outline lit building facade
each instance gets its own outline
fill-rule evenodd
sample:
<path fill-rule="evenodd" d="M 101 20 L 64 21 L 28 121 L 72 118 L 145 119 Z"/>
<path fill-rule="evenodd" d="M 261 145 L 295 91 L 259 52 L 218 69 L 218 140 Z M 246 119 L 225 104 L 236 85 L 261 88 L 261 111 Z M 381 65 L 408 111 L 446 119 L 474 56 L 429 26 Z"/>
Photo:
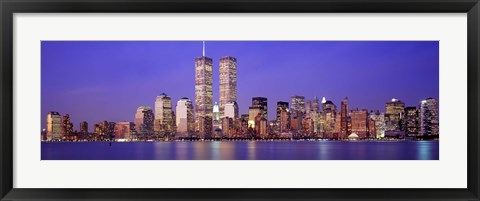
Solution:
<path fill-rule="evenodd" d="M 262 112 L 262 117 L 266 119 L 268 119 L 268 102 L 267 98 L 263 97 L 253 97 L 252 100 L 252 107 L 260 108 Z"/>
<path fill-rule="evenodd" d="M 306 100 L 305 105 L 305 112 L 306 116 L 310 116 L 309 115 L 312 110 L 312 101 L 310 100 Z"/>
<path fill-rule="evenodd" d="M 133 140 L 133 134 L 135 131 L 135 127 L 133 122 L 116 122 L 115 125 L 114 131 L 116 140 L 125 140 L 129 141 Z"/>
<path fill-rule="evenodd" d="M 376 128 L 375 121 L 372 119 L 368 118 L 368 138 L 372 139 L 376 139 L 377 137 L 376 132 Z"/>
<path fill-rule="evenodd" d="M 319 100 L 317 96 L 316 95 L 312 101 L 311 111 L 314 112 L 318 112 L 316 113 L 320 112 L 320 105 Z"/>
<path fill-rule="evenodd" d="M 88 132 L 88 123 L 86 121 L 82 121 L 81 123 L 80 121 L 80 130 L 79 128 L 80 133 L 85 134 L 89 133 Z"/>
<path fill-rule="evenodd" d="M 290 102 L 290 112 L 292 116 L 292 118 L 295 118 L 298 117 L 303 115 L 301 114 L 305 114 L 305 98 L 304 96 L 300 96 L 294 95 L 296 96 L 292 96 Z"/>
<path fill-rule="evenodd" d="M 285 110 L 286 111 L 288 111 L 289 106 L 288 102 L 278 101 L 280 102 L 277 102 L 276 114 L 276 118 L 277 122 L 280 122 L 281 114 L 281 112 Z"/>
<path fill-rule="evenodd" d="M 438 102 L 437 100 L 432 98 L 428 98 L 428 99 L 421 101 L 419 108 L 420 108 L 420 134 L 424 136 L 439 135 L 439 121 Z"/>
<path fill-rule="evenodd" d="M 193 110 L 193 105 L 190 99 L 189 99 L 185 97 L 180 99 L 177 103 L 176 108 L 176 132 L 177 130 L 176 136 L 179 137 L 191 137 L 191 134 L 193 134 L 195 130 L 195 122 Z"/>
<path fill-rule="evenodd" d="M 414 136 L 418 135 L 419 131 L 418 130 L 420 126 L 419 123 L 419 113 L 417 108 L 415 107 L 406 107 L 405 110 L 405 118 L 404 122 L 405 130 L 405 135 L 408 136 Z"/>
<path fill-rule="evenodd" d="M 52 111 L 47 114 L 46 123 L 46 133 L 47 139 L 48 141 L 57 140 L 61 140 L 62 138 L 62 118 L 60 114 L 58 112 Z"/>
<path fill-rule="evenodd" d="M 65 137 L 73 133 L 73 123 L 71 123 L 70 118 L 71 117 L 67 114 L 66 114 L 62 116 L 62 128 L 61 126 L 62 137 Z"/>
<path fill-rule="evenodd" d="M 369 118 L 375 122 L 375 126 L 376 138 L 383 138 L 385 135 L 385 121 L 384 114 L 377 110 L 378 111 L 373 112 L 373 111 L 369 114 Z"/>
<path fill-rule="evenodd" d="M 340 125 L 340 134 L 341 138 L 347 138 L 350 133 L 350 131 L 348 129 L 348 98 L 346 97 L 341 103 L 341 111 L 340 116 L 341 120 Z"/>
<path fill-rule="evenodd" d="M 228 56 L 220 58 L 219 71 L 220 78 L 219 81 L 219 101 L 220 99 L 219 106 L 220 118 L 225 117 L 225 107 L 227 103 L 233 101 L 237 101 L 237 59 L 231 56 Z"/>
<path fill-rule="evenodd" d="M 259 113 L 263 118 L 263 108 L 259 107 L 251 107 L 249 108 L 248 123 L 248 128 L 255 128 L 256 124 L 255 119 Z"/>
<path fill-rule="evenodd" d="M 200 138 L 210 137 L 212 133 L 212 125 L 213 117 L 212 119 L 213 106 L 212 73 L 212 59 L 205 56 L 205 43 L 203 48 L 203 56 L 195 59 L 195 129 L 198 134 Z"/>
<path fill-rule="evenodd" d="M 357 134 L 360 139 L 367 138 L 369 135 L 368 125 L 369 125 L 368 115 L 368 111 L 366 110 L 352 110 L 350 113 L 351 123 L 352 127 L 351 128 L 351 133 L 353 133 Z"/>
<path fill-rule="evenodd" d="M 239 111 L 238 105 L 237 102 L 233 101 L 230 101 L 226 103 L 224 109 L 224 117 L 228 117 L 234 119 L 238 119 Z"/>
<path fill-rule="evenodd" d="M 289 132 L 290 130 L 290 113 L 288 107 L 288 102 L 286 107 L 281 107 L 280 113 L 277 122 L 278 120 L 279 131 L 283 133 L 285 132 Z M 277 108 L 277 113 L 278 111 L 278 106 Z"/>
<path fill-rule="evenodd" d="M 221 123 L 220 119 L 219 106 L 217 102 L 215 102 L 213 108 L 213 120 L 212 127 L 214 131 L 218 129 L 221 129 Z"/>
<path fill-rule="evenodd" d="M 160 94 L 162 95 L 157 96 L 155 102 L 154 129 L 154 133 L 157 134 L 163 135 L 168 134 L 170 134 L 174 132 L 174 120 L 172 114 L 172 103 L 171 98 L 164 93 Z"/>
<path fill-rule="evenodd" d="M 321 118 L 324 119 L 324 125 L 322 126 L 325 133 L 332 133 L 336 132 L 338 133 L 340 131 L 337 131 L 336 127 L 340 128 L 340 121 L 338 121 L 338 126 L 336 126 L 337 122 L 337 108 L 335 104 L 331 101 L 329 100 L 327 101 L 322 101 L 323 112 L 322 113 L 323 116 L 325 116 Z M 339 118 L 341 117 L 338 114 Z"/>
<path fill-rule="evenodd" d="M 235 132 L 234 119 L 229 117 L 225 117 L 221 119 L 222 129 L 223 136 L 221 137 L 231 138 L 233 137 Z"/>
<path fill-rule="evenodd" d="M 391 102 L 387 102 L 386 104 L 385 121 L 385 135 L 386 137 L 395 138 L 403 138 L 404 134 L 405 134 L 404 129 L 403 123 L 405 108 L 405 104 L 401 101 L 397 99 L 393 98 Z"/>
<path fill-rule="evenodd" d="M 154 116 L 153 112 L 151 108 L 147 106 L 140 106 L 137 110 L 135 116 L 134 122 L 136 131 L 136 134 L 141 138 L 149 137 L 149 136 L 153 135 L 154 129 L 153 131 Z"/>

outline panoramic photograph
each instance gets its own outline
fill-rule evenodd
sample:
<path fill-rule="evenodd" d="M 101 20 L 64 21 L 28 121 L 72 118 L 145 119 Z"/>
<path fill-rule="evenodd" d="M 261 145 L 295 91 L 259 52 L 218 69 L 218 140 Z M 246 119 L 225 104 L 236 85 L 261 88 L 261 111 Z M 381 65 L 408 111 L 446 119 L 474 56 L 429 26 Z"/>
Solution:
<path fill-rule="evenodd" d="M 40 126 L 41 160 L 439 160 L 439 41 L 210 41 L 41 41 L 41 118 Z"/>

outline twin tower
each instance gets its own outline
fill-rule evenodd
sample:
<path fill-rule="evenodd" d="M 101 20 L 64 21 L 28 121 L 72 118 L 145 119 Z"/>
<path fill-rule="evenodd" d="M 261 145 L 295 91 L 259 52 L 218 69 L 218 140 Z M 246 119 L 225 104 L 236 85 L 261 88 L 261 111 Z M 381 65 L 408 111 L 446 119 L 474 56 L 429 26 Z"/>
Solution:
<path fill-rule="evenodd" d="M 195 59 L 195 129 L 201 138 L 210 136 L 212 134 L 213 114 L 213 86 L 212 75 L 213 63 L 211 58 L 205 56 L 205 42 L 203 42 L 203 56 Z M 225 104 L 228 102 L 237 101 L 237 74 L 236 70 L 237 66 L 237 62 L 236 58 L 229 56 L 220 58 L 219 69 L 219 108 L 220 118 L 224 118 Z"/>

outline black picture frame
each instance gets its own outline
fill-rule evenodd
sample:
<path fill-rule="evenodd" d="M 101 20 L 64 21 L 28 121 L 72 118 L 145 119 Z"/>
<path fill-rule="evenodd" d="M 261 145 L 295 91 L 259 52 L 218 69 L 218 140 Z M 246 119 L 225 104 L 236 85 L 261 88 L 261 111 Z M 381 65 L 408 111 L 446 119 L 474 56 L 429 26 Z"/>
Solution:
<path fill-rule="evenodd" d="M 0 108 L 0 126 L 1 130 L 0 139 L 0 197 L 4 200 L 466 200 L 479 200 L 479 147 L 480 143 L 478 135 L 479 93 L 479 18 L 480 6 L 477 0 L 296 0 L 163 0 L 83 0 L 0 0 L 1 20 L 1 53 L 0 57 L 1 67 L 1 88 L 2 100 Z M 194 13 L 204 12 L 221 13 L 227 12 L 248 13 L 262 12 L 271 13 L 314 13 L 318 12 L 339 13 L 410 13 L 414 12 L 425 13 L 467 13 L 468 21 L 468 162 L 468 184 L 466 189 L 23 189 L 13 188 L 13 120 L 13 89 L 13 13 L 69 13 L 99 13 L 128 12 L 139 13 L 143 12 Z M 453 171 L 444 174 L 455 174 Z"/>

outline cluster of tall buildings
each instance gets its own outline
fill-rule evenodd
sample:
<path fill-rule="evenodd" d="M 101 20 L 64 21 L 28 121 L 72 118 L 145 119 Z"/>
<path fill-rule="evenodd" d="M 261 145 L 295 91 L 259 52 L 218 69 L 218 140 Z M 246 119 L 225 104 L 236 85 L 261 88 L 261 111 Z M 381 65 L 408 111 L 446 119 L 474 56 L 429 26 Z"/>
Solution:
<path fill-rule="evenodd" d="M 102 121 L 94 124 L 93 133 L 88 133 L 88 122 L 80 122 L 80 131 L 73 131 L 73 125 L 68 114 L 62 116 L 57 112 L 48 112 L 47 117 L 47 127 L 42 134 L 42 140 L 158 140 L 224 138 L 248 139 L 287 138 L 306 138 L 347 139 L 354 138 L 365 139 L 398 138 L 425 136 L 439 136 L 439 127 L 438 101 L 432 98 L 421 101 L 417 106 L 405 107 L 404 103 L 397 99 L 393 99 L 385 104 L 385 113 L 363 109 L 349 110 L 349 102 L 348 97 L 341 101 L 339 108 L 331 101 L 324 98 L 320 101 L 316 96 L 311 100 L 306 100 L 304 96 L 293 95 L 289 102 L 279 101 L 276 108 L 276 119 L 268 121 L 268 99 L 264 97 L 253 97 L 247 114 L 240 115 L 237 100 L 237 59 L 230 56 L 220 58 L 219 65 L 219 102 L 213 102 L 213 83 L 212 78 L 213 60 L 205 55 L 205 42 L 202 56 L 195 59 L 195 97 L 194 102 L 185 97 L 177 101 L 174 108 L 170 96 L 163 93 L 156 97 L 153 108 L 146 106 L 140 106 L 135 113 L 134 122 L 114 122 Z"/>

